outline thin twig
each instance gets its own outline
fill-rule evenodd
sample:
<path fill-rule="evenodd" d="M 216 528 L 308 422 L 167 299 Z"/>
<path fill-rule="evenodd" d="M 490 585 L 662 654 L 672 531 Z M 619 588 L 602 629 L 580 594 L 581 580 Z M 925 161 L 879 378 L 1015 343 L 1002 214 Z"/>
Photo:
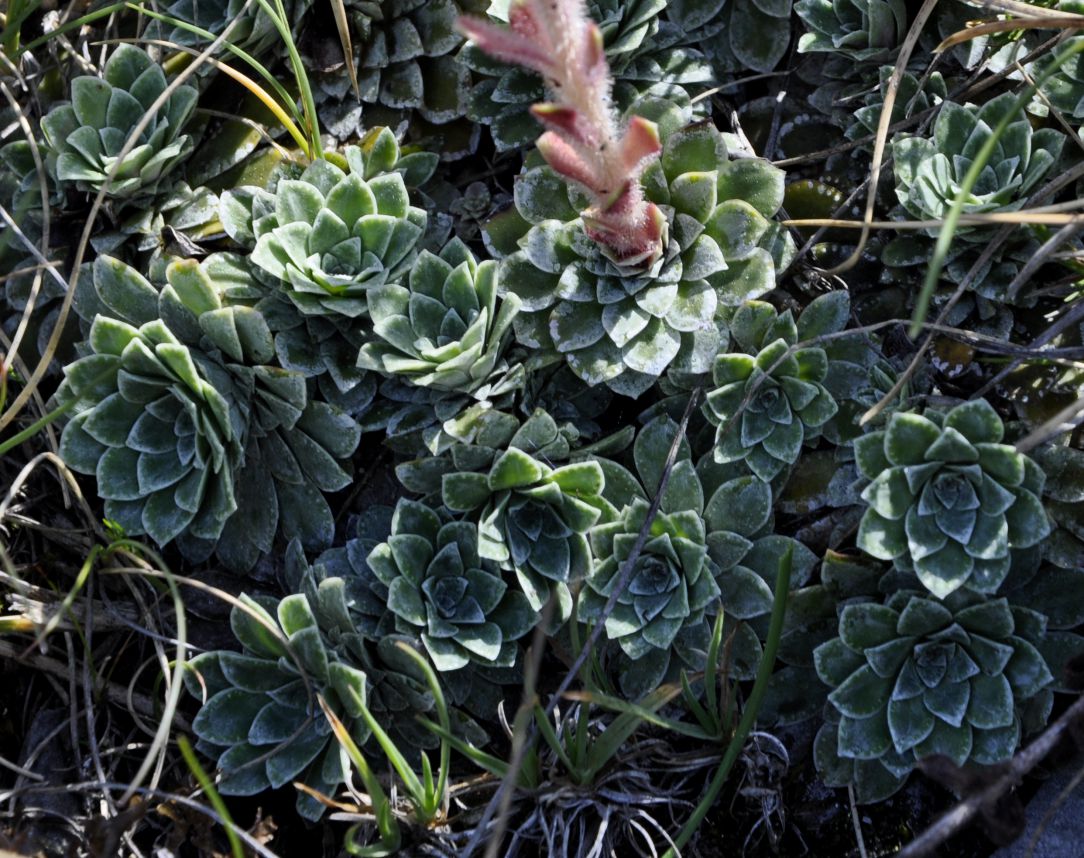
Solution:
<path fill-rule="evenodd" d="M 983 808 L 992 807 L 999 797 L 1021 781 L 1022 777 L 1038 765 L 1057 744 L 1074 723 L 1084 718 L 1084 696 L 1082 696 L 1037 738 L 1029 745 L 1015 755 L 1007 765 L 1007 770 L 987 787 L 967 797 L 901 850 L 897 858 L 918 858 L 932 854 L 943 842 L 966 826 Z"/>
<path fill-rule="evenodd" d="M 868 858 L 868 855 L 865 843 L 853 785 L 848 784 L 847 788 L 849 800 L 851 816 L 860 858 Z"/>
<path fill-rule="evenodd" d="M 524 695 L 515 719 L 508 770 L 497 790 L 497 816 L 495 828 L 487 845 L 485 858 L 498 858 L 498 851 L 508 825 L 508 818 L 514 791 L 531 739 L 532 714 L 537 701 L 537 680 L 546 643 L 546 631 L 556 604 L 555 596 L 551 594 L 545 605 L 534 635 L 524 672 Z"/>
<path fill-rule="evenodd" d="M 927 21 L 937 4 L 938 0 L 924 0 L 902 44 L 891 76 L 887 84 L 874 147 L 864 215 L 863 219 L 866 223 L 853 253 L 847 260 L 827 271 L 830 275 L 842 273 L 855 266 L 861 258 L 872 225 L 882 163 L 897 92 L 904 75 L 913 50 Z"/>
<path fill-rule="evenodd" d="M 651 526 L 659 510 L 688 423 L 699 397 L 700 389 L 695 387 L 690 397 L 666 458 L 660 481 L 636 541 L 618 573 L 616 583 L 600 616 L 596 621 L 585 643 L 556 691 L 552 694 L 544 708 L 544 717 L 549 718 L 583 666 L 604 631 L 606 618 L 612 613 L 631 576 L 632 571 L 648 538 Z M 491 798 L 474 829 L 471 837 L 461 854 L 461 858 L 470 858 L 488 829 L 511 781 L 506 777 Z M 532 720 L 524 745 L 529 748 L 537 738 L 537 724 Z"/>
<path fill-rule="evenodd" d="M 0 659 L 8 659 L 69 680 L 74 676 L 76 684 L 83 684 L 86 678 L 82 676 L 69 664 L 35 653 L 25 654 L 23 648 L 0 638 Z M 108 700 L 122 707 L 130 706 L 149 718 L 157 719 L 161 713 L 157 703 L 145 695 L 134 693 L 130 695 L 127 688 L 110 680 L 99 679 L 93 690 L 103 692 Z M 190 724 L 178 713 L 174 718 L 174 724 L 182 729 L 190 729 Z"/>

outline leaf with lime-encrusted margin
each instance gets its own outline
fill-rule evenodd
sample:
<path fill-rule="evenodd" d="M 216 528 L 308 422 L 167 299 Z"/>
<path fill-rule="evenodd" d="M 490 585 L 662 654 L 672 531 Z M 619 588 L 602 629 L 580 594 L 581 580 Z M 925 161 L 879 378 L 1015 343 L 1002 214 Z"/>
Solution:
<path fill-rule="evenodd" d="M 727 615 L 739 619 L 746 619 L 759 616 L 770 611 L 774 600 L 772 591 L 763 578 L 740 565 L 722 573 L 717 579 L 721 592 L 722 602 Z"/>
<path fill-rule="evenodd" d="M 769 485 L 751 476 L 745 476 L 730 480 L 720 485 L 708 502 L 703 515 L 709 530 L 720 530 L 731 531 L 748 537 L 760 530 L 767 522 L 771 515 L 772 494 Z"/>
<path fill-rule="evenodd" d="M 643 488 L 651 495 L 655 494 L 661 480 L 670 448 L 677 434 L 678 424 L 666 415 L 654 419 L 640 430 L 634 443 L 633 455 Z M 675 461 L 688 460 L 692 452 L 687 439 L 681 438 Z"/>
<path fill-rule="evenodd" d="M 953 428 L 959 431 L 972 443 L 1000 443 L 1004 435 L 1004 428 L 1001 419 L 991 405 L 984 398 L 964 403 L 950 410 L 946 416 L 944 426 Z"/>
<path fill-rule="evenodd" d="M 233 633 L 246 649 L 258 655 L 270 658 L 277 658 L 286 654 L 285 644 L 281 637 L 276 620 L 267 608 L 277 608 L 277 600 L 262 598 L 253 598 L 243 593 L 239 598 L 240 605 L 235 605 L 231 611 L 230 623 Z"/>
<path fill-rule="evenodd" d="M 855 671 L 829 694 L 829 700 L 845 716 L 852 719 L 866 719 L 883 712 L 890 699 L 895 677 L 880 677 L 867 665 L 859 668 Z"/>
<path fill-rule="evenodd" d="M 885 431 L 877 431 L 867 433 L 855 439 L 853 446 L 855 453 L 856 463 L 862 475 L 868 479 L 872 479 L 890 466 L 884 447 Z"/>
<path fill-rule="evenodd" d="M 1045 495 L 1057 501 L 1065 503 L 1077 503 L 1084 502 L 1084 452 L 1066 446 L 1050 445 L 1035 451 L 1034 458 L 1046 474 Z"/>
<path fill-rule="evenodd" d="M 888 752 L 892 745 L 892 740 L 887 724 L 887 717 L 882 709 L 869 717 L 859 718 L 843 716 L 839 726 L 839 754 L 858 760 L 876 760 Z"/>
<path fill-rule="evenodd" d="M 842 331 L 846 326 L 850 316 L 850 299 L 848 291 L 844 289 L 829 292 L 814 299 L 805 309 L 797 319 L 797 340 L 802 342 Z"/>
<path fill-rule="evenodd" d="M 230 746 L 246 741 L 250 727 L 257 714 L 268 701 L 263 694 L 248 692 L 233 688 L 229 688 L 218 693 L 205 703 L 192 721 L 193 730 L 200 739 L 224 746 Z"/>
<path fill-rule="evenodd" d="M 896 638 L 900 614 L 886 606 L 868 602 L 844 606 L 840 616 L 840 637 L 846 645 L 856 652 L 861 652 L 870 647 L 874 647 Z"/>
<path fill-rule="evenodd" d="M 860 654 L 846 645 L 841 638 L 834 638 L 817 647 L 813 652 L 815 670 L 822 681 L 832 687 L 836 687 L 843 683 L 852 673 L 864 665 L 865 661 Z"/>

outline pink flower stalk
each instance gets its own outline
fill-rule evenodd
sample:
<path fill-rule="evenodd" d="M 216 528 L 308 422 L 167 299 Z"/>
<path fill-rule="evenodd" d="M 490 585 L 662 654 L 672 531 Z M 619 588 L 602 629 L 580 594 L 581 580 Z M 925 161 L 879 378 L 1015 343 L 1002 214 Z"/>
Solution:
<path fill-rule="evenodd" d="M 612 83 L 599 28 L 588 16 L 583 0 L 512 0 L 507 28 L 477 18 L 459 18 L 458 27 L 484 51 L 500 60 L 528 67 L 543 76 L 554 100 L 533 106 L 531 111 L 546 129 L 536 145 L 553 170 L 584 187 L 594 202 L 582 215 L 587 234 L 604 246 L 615 261 L 623 265 L 648 266 L 661 256 L 666 219 L 654 204 L 644 199 L 639 177 L 660 152 L 661 146 L 655 124 L 640 117 L 633 117 L 622 132 L 618 129 L 611 100 Z"/>

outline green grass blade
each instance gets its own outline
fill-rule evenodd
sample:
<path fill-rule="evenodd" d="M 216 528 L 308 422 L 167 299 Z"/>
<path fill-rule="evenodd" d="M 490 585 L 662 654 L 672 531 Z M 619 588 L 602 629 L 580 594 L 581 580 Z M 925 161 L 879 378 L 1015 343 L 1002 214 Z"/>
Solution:
<path fill-rule="evenodd" d="M 233 858 L 245 858 L 245 852 L 240 838 L 236 832 L 236 826 L 225 803 L 216 789 L 212 781 L 200 764 L 189 741 L 186 736 L 180 734 L 177 738 L 177 743 L 185 762 L 207 797 L 213 808 L 222 820 Z"/>
<path fill-rule="evenodd" d="M 31 52 L 56 37 L 63 34 L 80 28 L 99 19 L 108 17 L 119 11 L 123 10 L 128 4 L 124 2 L 117 2 L 109 5 L 67 22 L 46 34 L 33 40 L 21 49 L 25 52 Z"/>
<path fill-rule="evenodd" d="M 587 775 L 591 779 L 609 763 L 628 739 L 644 722 L 644 716 L 638 712 L 624 712 L 617 717 L 592 744 L 588 756 L 589 764 Z M 657 710 L 680 694 L 679 686 L 670 685 L 659 688 L 644 698 L 637 706 L 639 710 L 643 710 L 649 713 Z"/>
<path fill-rule="evenodd" d="M 272 88 L 283 104 L 293 115 L 295 119 L 301 120 L 302 116 L 297 109 L 294 99 L 271 72 L 254 57 L 227 40 L 223 45 L 225 49 L 248 65 L 262 77 Z M 193 34 L 212 42 L 217 37 L 211 32 L 172 16 L 147 9 L 141 4 L 128 2 L 127 7 L 142 14 Z"/>
<path fill-rule="evenodd" d="M 355 844 L 352 837 L 348 835 L 349 846 L 343 845 L 349 853 L 364 858 L 378 858 L 396 853 L 401 843 L 401 831 L 392 811 L 391 804 L 378 779 L 346 728 L 320 695 L 316 695 L 318 702 L 331 727 L 336 739 L 346 751 L 359 775 L 369 796 L 381 844 L 362 847 Z"/>
<path fill-rule="evenodd" d="M 729 744 L 719 767 L 702 799 L 672 845 L 665 854 L 663 858 L 679 858 L 681 849 L 687 844 L 717 799 L 730 771 L 744 746 L 745 739 L 755 724 L 760 705 L 773 671 L 782 633 L 790 589 L 793 547 L 789 545 L 784 555 L 780 558 L 775 584 L 773 606 L 768 633 L 754 683 L 737 729 Z"/>
<path fill-rule="evenodd" d="M 710 741 L 714 738 L 713 734 L 699 726 L 674 720 L 660 715 L 652 708 L 647 707 L 612 696 L 596 692 L 570 692 L 566 696 L 571 699 L 600 706 L 605 709 L 637 719 L 643 722 L 658 726 L 679 734 L 704 741 Z M 671 699 L 675 698 L 681 694 L 683 688 L 675 683 L 665 687 Z"/>
<path fill-rule="evenodd" d="M 921 330 L 962 214 L 964 203 L 971 193 L 1000 139 L 1010 123 L 1027 104 L 1040 86 L 1074 55 L 1084 49 L 1084 39 L 1070 42 L 1054 56 L 1049 65 L 1022 90 L 977 153 L 963 180 L 941 227 L 924 283 L 916 302 L 909 333 L 910 338 L 916 338 Z"/>
<path fill-rule="evenodd" d="M 434 703 L 440 724 L 447 734 L 451 734 L 451 721 L 447 704 L 438 677 L 427 659 L 407 644 L 400 642 L 396 645 L 412 659 L 423 673 L 434 699 Z M 432 790 L 430 806 L 427 806 L 427 818 L 431 819 L 445 803 L 447 784 L 450 773 L 450 758 L 451 748 L 447 741 L 442 741 L 440 749 L 440 759 L 436 785 Z"/>
<path fill-rule="evenodd" d="M 720 724 L 719 699 L 717 695 L 717 685 L 720 666 L 719 662 L 724 626 L 724 611 L 721 606 L 714 623 L 706 659 L 704 683 L 706 703 L 711 714 L 717 731 Z"/>
<path fill-rule="evenodd" d="M 307 120 L 311 149 L 313 158 L 324 158 L 314 100 L 308 77 L 288 24 L 287 17 L 281 0 L 276 0 L 277 12 L 267 0 L 256 0 L 272 21 L 279 32 L 287 49 L 292 69 L 301 94 L 304 111 Z"/>
<path fill-rule="evenodd" d="M 540 734 L 566 768 L 568 772 L 578 778 L 579 770 L 573 763 L 541 706 L 536 703 L 533 709 L 537 726 Z"/>
<path fill-rule="evenodd" d="M 508 762 L 485 752 L 459 737 L 447 731 L 437 723 L 423 717 L 418 716 L 418 723 L 448 743 L 481 769 L 501 778 L 506 777 L 508 770 Z"/>
<path fill-rule="evenodd" d="M 682 696 L 686 707 L 690 710 L 701 726 L 704 731 L 714 737 L 719 737 L 719 726 L 713 715 L 700 703 L 688 679 L 687 673 L 682 669 L 680 676 L 680 680 L 682 688 Z"/>

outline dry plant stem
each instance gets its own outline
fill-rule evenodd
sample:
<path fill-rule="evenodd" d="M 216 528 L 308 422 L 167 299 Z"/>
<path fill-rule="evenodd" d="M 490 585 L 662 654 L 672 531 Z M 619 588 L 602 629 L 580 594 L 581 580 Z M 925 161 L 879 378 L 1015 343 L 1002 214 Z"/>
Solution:
<path fill-rule="evenodd" d="M 1027 261 L 1007 288 L 1006 293 L 1009 300 L 1015 299 L 1020 291 L 1027 283 L 1035 272 L 1064 244 L 1084 229 L 1084 224 L 1080 221 L 1074 221 L 1063 226 L 1053 235 L 1043 243 Z"/>
<path fill-rule="evenodd" d="M 841 154 L 876 141 L 878 135 L 872 134 L 830 148 L 795 157 L 773 161 L 773 165 L 781 167 L 796 166 L 822 161 L 833 155 Z M 978 71 L 971 79 L 974 83 L 966 84 L 949 94 L 949 100 L 968 100 L 997 85 L 1015 70 L 1013 66 L 1007 66 L 999 72 L 979 79 Z M 933 118 L 941 109 L 941 105 L 935 105 L 890 125 L 888 132 L 893 133 L 919 125 Z M 1059 41 L 1059 37 L 1054 37 L 1036 48 L 1018 61 L 1025 66 L 1044 54 Z M 888 158 L 885 163 L 892 159 Z"/>
<path fill-rule="evenodd" d="M 163 803 L 177 803 L 206 816 L 216 823 L 225 826 L 225 822 L 212 808 L 185 795 L 141 787 L 136 790 L 137 795 L 159 799 Z M 128 785 L 111 782 L 98 782 L 90 781 L 56 787 L 42 787 L 25 790 L 23 794 L 42 794 L 65 791 L 97 794 L 104 791 L 116 792 L 125 790 Z M 269 850 L 245 830 L 236 827 L 236 833 L 248 848 L 254 853 L 262 858 L 282 858 Z M 11 790 L 0 793 L 0 801 L 5 800 L 13 795 Z"/>
<path fill-rule="evenodd" d="M 45 169 L 36 137 L 18 102 L 6 84 L 0 81 L 0 90 L 9 103 L 29 145 L 37 176 L 42 207 L 42 235 L 40 249 L 43 255 L 47 253 L 50 243 L 51 218 Z M 43 277 L 41 270 L 37 270 L 34 276 L 34 281 L 24 310 L 12 342 L 7 346 L 8 352 L 0 366 L 0 379 L 6 379 L 29 324 L 30 318 L 37 301 Z M 3 55 L 3 62 L 18 75 L 25 91 L 28 85 L 7 57 Z"/>
<path fill-rule="evenodd" d="M 658 486 L 636 541 L 618 573 L 616 584 L 600 616 L 558 688 L 550 697 L 544 709 L 544 717 L 549 718 L 564 695 L 578 675 L 605 629 L 605 621 L 614 609 L 630 578 L 634 566 L 647 540 L 651 526 L 659 510 L 687 425 L 700 394 L 700 388 L 695 388 L 691 395 L 666 458 Z M 519 774 L 519 766 L 510 769 L 484 810 L 460 858 L 469 858 L 480 844 L 509 785 L 514 784 Z M 537 725 L 531 720 L 524 746 L 533 745 L 537 738 Z"/>
<path fill-rule="evenodd" d="M 4 346 L 11 361 L 17 369 L 24 377 L 28 375 L 26 364 L 17 353 L 14 345 L 4 332 L 0 330 L 0 341 Z M 54 427 L 49 423 L 45 427 L 48 445 L 54 453 L 59 454 L 59 442 Z M 34 401 L 42 415 L 47 412 L 47 406 L 39 391 L 35 390 L 33 396 Z M 4 391 L 9 376 L 7 369 L 0 368 L 0 391 Z M 62 488 L 65 507 L 70 507 L 71 501 L 66 485 L 62 483 Z M 0 392 L 0 402 L 4 393 Z"/>
<path fill-rule="evenodd" d="M 1028 350 L 1038 350 L 1072 325 L 1084 318 L 1084 301 L 1079 300 L 1069 306 L 1068 310 L 1051 324 L 1042 334 L 1034 339 L 1028 346 Z M 971 398 L 975 399 L 983 397 L 998 384 L 1004 380 L 1023 363 L 1023 359 L 1017 357 L 974 393 Z M 1041 353 L 1034 357 L 1042 357 Z"/>
<path fill-rule="evenodd" d="M 861 820 L 857 806 L 855 793 L 852 785 L 848 784 L 847 788 L 852 822 L 856 838 L 856 842 L 860 858 L 868 858 L 868 855 L 862 831 Z"/>
<path fill-rule="evenodd" d="M 1014 445 L 1019 452 L 1026 453 L 1059 435 L 1072 431 L 1079 426 L 1084 418 L 1084 397 L 1072 403 L 1035 429 Z"/>
<path fill-rule="evenodd" d="M 1005 13 L 1015 15 L 1019 17 L 1037 17 L 1056 18 L 1063 17 L 1065 13 L 1037 6 L 1017 0 L 961 0 L 967 5 L 980 9 Z"/>
<path fill-rule="evenodd" d="M 170 661 L 159 635 L 148 635 L 154 650 L 160 672 L 165 682 L 168 701 L 177 701 L 171 706 L 167 703 L 166 712 L 175 711 L 179 702 L 180 686 L 174 694 L 170 685 L 175 679 L 180 683 L 183 670 L 183 666 L 176 673 L 175 678 L 170 671 Z M 167 577 L 167 582 L 170 586 L 170 592 L 174 599 L 174 608 L 176 635 L 170 642 L 175 649 L 178 662 L 186 658 L 187 649 L 186 630 L 183 601 L 180 597 L 174 581 Z M 159 751 L 150 783 L 151 788 L 157 788 L 166 759 L 168 732 L 162 733 L 160 725 L 157 731 L 152 731 L 152 742 L 158 742 Z M 148 622 L 152 621 L 151 612 L 136 585 L 137 581 L 126 575 L 123 580 L 131 593 L 133 601 L 138 604 Z M 156 558 L 164 571 L 169 571 L 160 558 Z"/>
<path fill-rule="evenodd" d="M 260 101 L 284 128 L 307 158 L 312 159 L 308 142 L 301 131 L 278 102 L 252 78 L 213 56 L 205 61 L 252 93 Z M 197 50 L 172 41 L 146 38 L 134 39 L 117 39 L 116 43 L 129 43 L 139 45 L 155 45 L 168 48 L 193 56 L 198 56 Z M 281 151 L 282 147 L 277 144 L 271 144 Z"/>
<path fill-rule="evenodd" d="M 162 579 L 194 588 L 209 594 L 246 613 L 263 627 L 282 644 L 294 665 L 305 688 L 306 695 L 310 708 L 307 718 L 295 731 L 281 743 L 273 746 L 265 753 L 237 768 L 238 772 L 250 766 L 260 765 L 292 741 L 304 731 L 313 720 L 318 709 L 315 692 L 307 672 L 289 642 L 276 625 L 268 622 L 232 594 L 201 581 L 187 577 L 144 566 L 112 567 L 101 570 L 107 574 L 120 574 Z M 128 556 L 134 560 L 141 563 L 140 558 Z"/>
<path fill-rule="evenodd" d="M 1058 205 L 1061 211 L 1050 211 L 1051 206 L 1038 210 L 1022 210 L 1017 212 L 962 215 L 957 222 L 961 225 L 985 225 L 1000 224 L 1023 225 L 1027 224 L 1057 226 L 1074 226 L 1084 223 L 1084 214 L 1067 214 L 1064 210 L 1084 206 L 1084 201 L 1075 201 Z M 942 219 L 889 221 L 862 221 L 827 218 L 781 220 L 781 224 L 788 227 L 808 227 L 860 229 L 928 230 L 940 228 L 945 224 Z M 824 273 L 832 274 L 834 270 L 829 270 Z"/>
<path fill-rule="evenodd" d="M 939 313 L 933 327 L 940 326 L 951 310 L 963 296 L 971 283 L 1005 240 L 1012 234 L 1012 221 L 993 236 L 991 240 L 958 285 L 956 290 Z M 882 399 L 864 413 L 859 420 L 859 425 L 864 426 L 882 412 L 898 395 L 917 368 L 932 343 L 933 337 L 932 332 L 924 341 L 905 370 Z M 1084 173 L 1084 164 L 1080 164 L 1053 180 L 1027 200 L 1026 205 L 1036 206 Z M 1057 420 L 1062 415 L 1058 415 L 1053 419 Z"/>
<path fill-rule="evenodd" d="M 594 625 L 582 648 L 558 688 L 551 696 L 544 709 L 547 718 L 551 715 L 562 697 L 572 684 L 603 633 L 606 621 L 615 608 L 631 577 L 635 564 L 649 537 L 651 526 L 660 509 L 681 442 L 685 435 L 686 428 L 700 396 L 701 388 L 695 388 L 691 394 L 664 463 L 664 468 L 644 522 L 628 556 L 618 573 L 616 583 L 598 619 Z"/>
<path fill-rule="evenodd" d="M 523 698 L 515 718 L 508 772 L 501 782 L 493 798 L 496 802 L 497 814 L 495 826 L 486 847 L 485 858 L 498 858 L 498 852 L 508 826 L 510 808 L 518 778 L 526 752 L 533 740 L 532 732 L 530 728 L 533 723 L 533 712 L 537 699 L 536 687 L 542 656 L 545 649 L 546 637 L 545 629 L 549 624 L 555 603 L 552 595 L 544 607 L 533 637 L 525 667 Z"/>
<path fill-rule="evenodd" d="M 1048 97 L 1035 83 L 1033 78 L 1023 64 L 1016 60 L 1014 67 L 1021 76 L 1025 83 L 1032 87 L 1036 96 L 1048 110 L 1050 116 L 1056 121 L 1063 131 L 1076 145 L 1078 149 L 1084 150 L 1084 143 L 1077 131 L 1058 108 L 1053 105 Z"/>
<path fill-rule="evenodd" d="M 894 70 L 888 82 L 879 121 L 874 149 L 864 217 L 865 225 L 855 250 L 849 258 L 825 273 L 839 274 L 848 270 L 858 263 L 868 239 L 874 212 L 881 165 L 886 145 L 888 132 L 898 89 L 915 46 L 927 21 L 937 4 L 938 0 L 924 0 L 901 46 Z"/>
<path fill-rule="evenodd" d="M 864 426 L 877 417 L 892 401 L 898 397 L 924 358 L 934 339 L 934 332 L 930 332 L 926 337 L 903 372 L 885 395 L 859 418 L 859 426 Z M 962 298 L 971 282 L 991 258 L 1012 228 L 1003 228 L 986 247 L 961 281 L 953 294 L 941 310 L 933 326 L 922 323 L 925 328 L 940 326 L 956 304 Z"/>
<path fill-rule="evenodd" d="M 0 505 L 0 525 L 4 520 L 10 507 L 22 486 L 39 464 L 47 462 L 54 466 L 62 480 L 71 491 L 87 522 L 90 529 L 103 539 L 105 535 L 93 511 L 84 497 L 78 483 L 70 469 L 55 453 L 45 452 L 37 455 L 26 464 L 9 487 Z"/>
<path fill-rule="evenodd" d="M 1084 28 L 1084 16 L 1067 13 L 1055 17 L 1033 16 L 981 23 L 962 31 L 957 32 L 944 39 L 935 50 L 940 52 L 967 41 L 984 36 L 1006 32 L 1029 29 L 1047 29 L 1078 30 Z"/>
<path fill-rule="evenodd" d="M 49 657 L 35 653 L 26 654 L 23 649 L 4 639 L 0 639 L 0 658 L 8 659 L 51 674 L 69 681 L 74 677 L 77 684 L 83 684 L 87 677 L 78 674 L 70 665 Z M 129 705 L 142 715 L 152 719 L 157 719 L 160 713 L 157 703 L 146 695 L 130 692 L 128 688 L 112 681 L 100 679 L 93 684 L 94 690 L 103 693 L 110 702 L 125 707 Z M 174 723 L 182 729 L 190 729 L 190 725 L 184 717 L 178 714 L 174 716 Z"/>
<path fill-rule="evenodd" d="M 943 842 L 966 826 L 984 807 L 991 807 L 1000 796 L 1019 783 L 1021 779 L 1045 758 L 1075 722 L 1084 718 L 1084 695 L 1030 744 L 1012 758 L 1005 773 L 984 789 L 966 798 L 900 851 L 899 858 L 917 858 L 932 854 Z"/>

